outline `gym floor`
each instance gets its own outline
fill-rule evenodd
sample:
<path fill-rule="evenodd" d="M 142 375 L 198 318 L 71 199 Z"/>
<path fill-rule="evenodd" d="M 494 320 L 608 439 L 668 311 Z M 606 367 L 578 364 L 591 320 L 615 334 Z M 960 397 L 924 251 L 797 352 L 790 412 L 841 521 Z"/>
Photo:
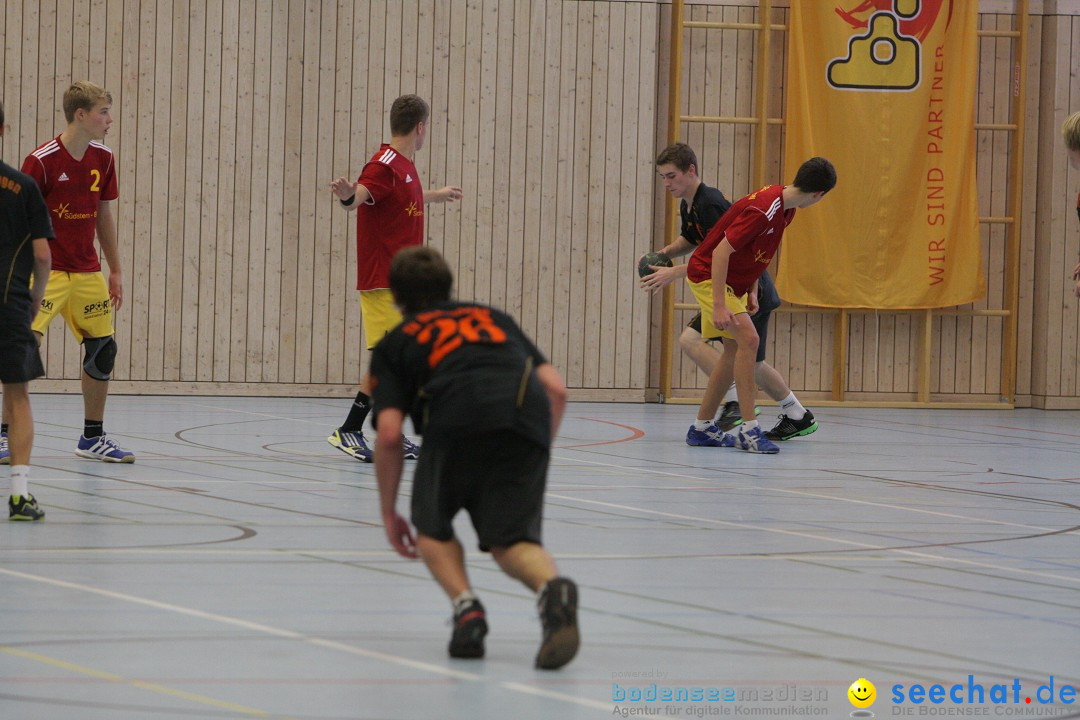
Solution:
<path fill-rule="evenodd" d="M 693 407 L 572 402 L 553 452 L 544 538 L 564 573 L 579 582 L 583 645 L 577 658 L 561 671 L 541 672 L 531 667 L 540 635 L 533 596 L 478 552 L 466 517 L 457 518 L 475 589 L 489 610 L 487 658 L 462 662 L 447 658 L 450 607 L 420 562 L 405 561 L 389 550 L 380 521 L 374 470 L 331 448 L 324 439 L 344 415 L 349 401 L 323 399 L 111 397 L 106 427 L 139 458 L 134 465 L 109 465 L 73 456 L 82 410 L 79 396 L 33 395 L 37 431 L 30 488 L 48 514 L 43 523 L 1 523 L 0 717 L 45 720 L 284 718 L 300 720 L 456 718 L 756 717 L 943 716 L 1080 717 L 1070 689 L 1080 687 L 1080 412 L 817 409 L 820 431 L 782 444 L 776 457 L 684 445 Z M 862 677 L 876 685 L 877 695 L 866 711 L 854 708 L 847 688 Z M 407 510 L 408 480 L 398 509 Z"/>

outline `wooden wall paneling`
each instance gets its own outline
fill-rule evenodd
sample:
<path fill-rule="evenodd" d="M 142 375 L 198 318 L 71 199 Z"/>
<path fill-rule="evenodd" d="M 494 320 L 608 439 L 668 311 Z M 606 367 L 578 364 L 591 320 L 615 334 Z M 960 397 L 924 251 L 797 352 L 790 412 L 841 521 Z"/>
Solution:
<path fill-rule="evenodd" d="M 149 182 L 153 218 L 149 230 L 149 245 L 148 292 L 146 300 L 146 362 L 145 379 L 160 381 L 164 378 L 166 315 L 166 294 L 168 259 L 169 219 L 171 202 L 169 164 L 166 158 L 171 159 L 172 93 L 171 81 L 174 68 L 172 21 L 173 3 L 157 0 L 152 29 L 153 36 L 146 40 L 147 44 L 156 45 L 154 63 L 153 79 L 150 85 L 153 147 L 154 151 Z"/>
<path fill-rule="evenodd" d="M 640 46 L 638 52 L 640 58 L 638 87 L 635 94 L 627 99 L 630 106 L 637 105 L 637 159 L 632 204 L 627 213 L 633 217 L 631 252 L 629 260 L 620 266 L 630 284 L 630 291 L 636 299 L 631 325 L 633 351 L 630 370 L 632 387 L 647 387 L 649 383 L 649 319 L 650 297 L 638 288 L 636 271 L 629 269 L 636 265 L 637 254 L 650 246 L 650 234 L 653 224 L 651 199 L 657 183 L 654 162 L 656 151 L 653 141 L 657 115 L 663 112 L 656 105 L 653 90 L 657 83 L 657 29 L 658 13 L 656 4 L 641 4 L 638 22 Z"/>
<path fill-rule="evenodd" d="M 848 362 L 847 367 L 846 390 L 852 392 L 860 392 L 864 387 L 862 371 L 862 354 L 861 350 L 864 340 L 864 328 L 867 317 L 863 312 L 849 315 L 849 321 L 847 350 Z"/>
<path fill-rule="evenodd" d="M 661 4 L 657 9 L 657 25 L 654 34 L 657 44 L 657 70 L 655 91 L 652 95 L 657 114 L 652 139 L 653 158 L 666 145 L 668 129 L 668 100 L 671 62 L 670 39 L 671 6 Z M 661 384 L 660 368 L 663 345 L 662 324 L 663 295 L 650 296 L 649 312 L 648 388 L 659 388 Z M 640 251 L 651 250 L 662 246 L 666 237 L 666 198 L 662 187 L 652 174 L 649 209 L 652 219 L 652 236 L 640 242 Z M 678 394 L 676 388 L 683 387 L 680 379 L 681 369 L 678 363 L 681 353 L 677 345 L 672 348 L 671 374 L 673 394 Z M 679 327 L 682 313 L 675 310 L 673 327 Z"/>
<path fill-rule="evenodd" d="M 467 155 L 475 153 L 475 141 L 466 136 L 463 123 L 468 83 L 472 82 L 472 69 L 466 64 L 469 58 L 468 33 L 470 16 L 474 15 L 465 0 L 457 0 L 452 4 L 449 31 L 448 87 L 446 109 L 442 118 L 436 122 L 444 127 L 445 144 L 439 149 L 438 157 L 445 159 L 444 171 L 428 178 L 428 187 L 435 188 L 450 184 L 461 186 L 465 175 L 464 160 Z M 463 249 L 466 234 L 473 231 L 463 226 L 462 202 L 428 205 L 426 211 L 429 216 L 437 216 L 441 222 L 443 250 L 460 281 L 464 274 L 465 289 L 471 284 L 472 274 L 466 267 L 471 265 L 472 259 Z"/>
<path fill-rule="evenodd" d="M 539 260 L 536 294 L 537 342 L 545 354 L 550 354 L 554 345 L 558 327 L 563 321 L 561 314 L 565 296 L 557 297 L 554 288 L 562 279 L 558 275 L 556 255 L 556 238 L 558 226 L 558 191 L 560 148 L 561 65 L 562 13 L 565 3 L 542 3 L 537 20 L 542 24 L 535 34 L 544 38 L 544 61 L 542 65 L 542 88 L 543 100 L 539 109 L 540 116 L 533 121 L 539 125 L 540 154 L 539 183 L 539 225 L 536 241 Z"/>
<path fill-rule="evenodd" d="M 200 315 L 200 247 L 202 207 L 200 201 L 203 184 L 203 153 L 199 151 L 202 145 L 206 52 L 206 28 L 207 18 L 204 4 L 190 7 L 188 18 L 187 87 L 186 98 L 187 114 L 185 147 L 186 152 L 184 197 L 188 200 L 184 203 L 184 223 L 183 254 L 180 272 L 182 319 L 183 327 L 180 344 L 180 381 L 198 381 L 198 363 Z"/>
<path fill-rule="evenodd" d="M 1033 340 L 1032 318 L 1033 314 L 1035 239 L 1038 195 L 1037 191 L 1039 128 L 1039 110 L 1042 79 L 1041 71 L 1042 22 L 1040 17 L 1030 15 L 1028 26 L 1029 39 L 1026 75 L 1028 86 L 1026 106 L 1024 167 L 1021 174 L 1025 181 L 1025 189 L 1023 198 L 1020 264 L 1021 268 L 1018 286 L 1019 300 L 1018 308 L 1019 314 L 1017 341 L 1017 378 L 1016 391 L 1019 396 L 1031 396 L 1032 358 L 1030 350 Z"/>
<path fill-rule="evenodd" d="M 285 129 L 283 151 L 284 166 L 281 180 L 282 228 L 280 255 L 280 296 L 276 299 L 267 298 L 277 308 L 280 319 L 278 346 L 278 382 L 297 382 L 297 329 L 300 288 L 297 267 L 299 259 L 298 246 L 301 220 L 298 202 L 298 191 L 303 165 L 305 81 L 303 59 L 305 55 L 305 3 L 301 0 L 289 0 L 287 22 L 282 36 L 286 38 L 288 52 L 283 99 L 285 111 Z M 371 66 L 378 65 L 382 56 L 382 48 L 372 49 Z"/>
<path fill-rule="evenodd" d="M 1054 275 L 1061 280 L 1063 286 L 1058 304 L 1062 310 L 1062 368 L 1059 395 L 1072 398 L 1080 393 L 1080 385 L 1077 380 L 1080 334 L 1078 327 L 1080 316 L 1074 290 L 1075 286 L 1070 277 L 1071 271 L 1080 255 L 1080 235 L 1072 213 L 1065 211 L 1066 219 L 1064 223 L 1064 256 Z M 1073 49 L 1068 62 L 1068 85 L 1062 93 L 1067 115 L 1080 110 L 1080 53 L 1077 49 L 1080 42 L 1080 18 L 1073 16 L 1064 19 L 1063 34 L 1070 38 L 1069 47 Z M 1062 202 L 1062 207 L 1071 206 L 1072 193 L 1078 191 L 1078 173 L 1066 164 L 1064 188 L 1068 203 Z M 1061 122 L 1057 122 L 1059 131 L 1053 141 L 1060 157 L 1064 157 L 1060 132 Z"/>
<path fill-rule="evenodd" d="M 652 147 L 641 147 L 636 140 L 639 134 L 639 114 L 631 111 L 640 95 L 642 47 L 641 26 L 641 7 L 639 3 L 625 3 L 624 10 L 622 40 L 622 61 L 623 69 L 622 98 L 619 104 L 623 109 L 622 115 L 620 171 L 616 177 L 618 192 L 618 221 L 611 227 L 619 246 L 614 262 L 616 302 L 614 317 L 615 349 L 613 387 L 620 388 L 641 387 L 641 379 L 633 375 L 634 364 L 633 360 L 638 351 L 634 321 L 637 308 L 645 306 L 637 285 L 635 208 L 639 204 L 637 185 L 637 162 L 639 157 L 651 154 Z M 603 343 L 608 349 L 613 346 L 609 343 Z"/>
<path fill-rule="evenodd" d="M 295 159 L 286 154 L 286 133 L 290 115 L 295 115 L 295 105 L 289 96 L 289 64 L 293 48 L 289 32 L 290 7 L 286 2 L 273 3 L 268 39 L 270 64 L 268 95 L 270 112 L 273 118 L 267 129 L 267 178 L 265 246 L 261 311 L 264 323 L 262 335 L 262 382 L 284 382 L 279 359 L 284 351 L 281 346 L 285 330 L 282 320 L 282 296 L 284 283 L 283 248 L 285 233 L 285 200 L 286 168 L 296 168 Z M 358 85 L 363 80 L 353 79 Z"/>
<path fill-rule="evenodd" d="M 336 50 L 337 26 L 342 21 L 333 4 L 323 4 L 320 20 L 320 52 L 318 66 L 319 106 L 321 112 L 311 114 L 317 119 L 317 131 L 310 136 L 318 142 L 311 193 L 315 216 L 314 255 L 309 261 L 313 266 L 313 299 L 311 323 L 313 343 L 312 354 L 312 381 L 323 383 L 341 380 L 343 371 L 341 338 L 343 327 L 340 298 L 332 291 L 334 239 L 332 235 L 333 214 L 339 212 L 325 186 L 333 174 L 337 152 L 335 111 L 338 98 L 336 79 L 337 54 Z M 415 66 L 415 55 L 408 59 L 410 66 Z"/>
<path fill-rule="evenodd" d="M 514 260 L 510 265 L 512 275 L 508 275 L 508 285 L 520 261 L 520 284 L 517 291 L 520 295 L 518 316 L 522 325 L 543 350 L 551 344 L 540 327 L 539 293 L 541 262 L 539 226 L 541 222 L 541 180 L 543 169 L 544 82 L 546 58 L 545 35 L 545 8 L 547 4 L 544 0 L 534 0 L 524 9 L 525 15 L 520 18 L 526 30 L 528 59 L 522 77 L 525 83 L 527 99 L 522 99 L 526 109 L 520 133 L 514 133 L 524 143 L 523 189 L 521 245 L 514 243 Z"/>
<path fill-rule="evenodd" d="M 572 200 L 572 224 L 574 231 L 570 239 L 570 289 L 567 325 L 568 329 L 568 346 L 567 365 L 563 370 L 567 387 L 582 387 L 584 383 L 586 343 L 586 314 L 588 309 L 590 272 L 588 238 L 592 236 L 593 174 L 592 159 L 588 148 L 594 136 L 593 111 L 596 88 L 593 66 L 596 49 L 594 34 L 596 7 L 599 3 L 575 3 L 578 19 L 576 43 L 577 48 L 574 120 L 575 141 L 571 155 L 573 186 L 578 189 Z"/>
<path fill-rule="evenodd" d="M 520 287 L 526 270 L 523 266 L 523 240 L 525 229 L 525 187 L 526 178 L 528 117 L 529 109 L 528 99 L 531 3 L 526 0 L 516 0 L 513 5 L 510 31 L 513 42 L 506 59 L 512 70 L 505 114 L 500 113 L 503 123 L 508 123 L 508 136 L 505 140 L 505 155 L 510 169 L 507 179 L 505 198 L 505 210 L 507 221 L 502 241 L 506 253 L 501 257 L 503 272 L 493 273 L 493 291 L 497 299 L 496 304 L 518 320 L 524 331 L 531 335 L 534 331 L 522 316 L 522 298 Z M 510 12 L 509 3 L 504 3 L 500 12 Z"/>
<path fill-rule="evenodd" d="M 328 154 L 317 170 L 315 202 L 326 207 L 320 221 L 323 256 L 317 261 L 325 264 L 325 273 L 321 282 L 325 282 L 326 383 L 349 383 L 355 374 L 347 344 L 349 320 L 357 312 L 355 296 L 351 290 L 355 285 L 355 275 L 349 272 L 350 225 L 355 222 L 355 214 L 343 211 L 328 189 L 329 183 L 340 175 L 352 179 L 357 167 L 351 160 L 351 147 L 355 140 L 351 131 L 351 119 L 353 115 L 353 65 L 354 39 L 351 33 L 355 20 L 355 4 L 349 0 L 338 0 L 335 16 L 328 21 L 335 33 L 328 41 L 333 49 L 328 76 L 333 96 L 332 124 L 325 142 L 329 145 Z M 253 231 L 252 242 L 257 242 Z"/>
<path fill-rule="evenodd" d="M 88 43 L 88 69 L 86 77 L 99 79 L 104 78 L 106 58 L 105 42 L 106 34 L 106 25 L 108 18 L 110 0 L 90 0 Z M 84 8 L 87 3 L 83 3 Z"/>
<path fill-rule="evenodd" d="M 56 0 L 55 11 L 55 65 L 52 80 L 54 91 L 54 97 L 62 98 L 64 92 L 73 79 L 72 66 L 72 60 L 74 52 L 73 41 L 73 0 Z"/>
<path fill-rule="evenodd" d="M 447 173 L 447 153 L 451 151 L 448 130 L 449 89 L 455 80 L 450 64 L 451 54 L 450 31 L 455 5 L 451 2 L 435 3 L 433 47 L 432 89 L 430 98 L 425 98 L 430 104 L 432 114 L 429 146 L 419 153 L 417 168 L 425 184 L 425 188 L 453 184 Z M 430 205 L 425 211 L 425 231 L 428 244 L 446 254 L 446 230 L 447 216 L 445 212 L 432 210 Z M 388 140 L 388 106 L 383 112 L 376 127 L 386 127 Z M 456 258 L 447 254 L 448 262 L 456 272 Z M 369 126 L 372 121 L 369 115 Z"/>
<path fill-rule="evenodd" d="M 589 207 L 587 233 L 587 264 L 584 277 L 586 284 L 582 387 L 600 387 L 599 347 L 601 325 L 600 310 L 603 299 L 602 272 L 605 239 L 607 235 L 605 223 L 606 171 L 606 144 L 613 133 L 607 122 L 607 110 L 610 3 L 595 2 L 593 6 L 592 75 L 592 101 L 590 123 L 589 181 L 588 185 Z"/>
<path fill-rule="evenodd" d="M 240 302 L 246 305 L 244 379 L 251 384 L 263 382 L 266 358 L 264 328 L 270 306 L 265 305 L 268 216 L 276 207 L 269 197 L 269 130 L 272 117 L 277 118 L 276 108 L 271 105 L 271 93 L 273 9 L 270 3 L 259 3 L 250 19 L 250 60 L 253 66 L 250 82 L 250 138 L 244 144 L 250 154 L 249 174 L 250 178 L 249 204 L 236 210 L 245 214 L 249 238 L 247 266 L 239 268 L 247 274 L 240 282 L 247 288 Z M 351 27 L 351 16 L 338 27 L 343 33 Z M 347 124 L 339 136 L 346 144 L 348 137 Z M 335 120 L 339 119 L 340 108 L 335 104 Z M 332 269 L 340 267 L 332 262 Z"/>
<path fill-rule="evenodd" d="M 597 355 L 598 361 L 597 387 L 608 388 L 615 387 L 616 367 L 620 360 L 622 342 L 618 336 L 617 316 L 624 306 L 619 293 L 619 230 L 620 214 L 619 197 L 625 170 L 622 165 L 621 148 L 624 138 L 624 114 L 622 93 L 625 70 L 623 51 L 623 39 L 625 35 L 625 5 L 621 3 L 608 3 L 608 38 L 604 46 L 608 54 L 605 133 L 607 137 L 603 145 L 604 182 L 602 199 L 604 211 L 603 230 L 597 244 L 603 250 L 602 257 L 592 274 L 601 276 L 599 304 L 599 333 L 595 335 L 599 351 Z"/>
<path fill-rule="evenodd" d="M 232 206 L 230 214 L 232 234 L 231 276 L 219 277 L 219 284 L 225 283 L 229 286 L 231 309 L 230 327 L 231 344 L 228 362 L 228 378 L 230 382 L 247 382 L 250 365 L 248 347 L 252 340 L 249 331 L 249 296 L 261 287 L 249 285 L 253 268 L 261 266 L 262 241 L 252 237 L 250 211 L 253 201 L 253 178 L 254 166 L 253 149 L 254 113 L 267 114 L 267 107 L 254 105 L 254 78 L 258 62 L 255 55 L 256 21 L 253 16 L 257 8 L 249 15 L 246 9 L 235 6 L 238 12 L 233 16 L 234 7 L 228 7 L 229 24 L 235 22 L 237 26 L 235 128 Z M 325 44 L 323 50 L 333 52 L 333 41 Z M 325 114 L 332 119 L 332 113 Z"/>
<path fill-rule="evenodd" d="M 544 209 L 554 214 L 553 235 L 549 238 L 554 250 L 553 265 L 554 279 L 552 301 L 552 339 L 548 357 L 555 368 L 565 377 L 570 355 L 570 332 L 569 321 L 573 288 L 572 263 L 573 241 L 575 236 L 574 215 L 574 177 L 576 168 L 579 135 L 575 122 L 576 109 L 578 105 L 578 89 L 575 82 L 578 63 L 577 35 L 580 5 L 576 3 L 564 3 L 560 9 L 559 26 L 558 97 L 562 100 L 557 105 L 557 113 L 558 135 L 552 139 L 556 144 L 552 158 L 556 161 L 554 206 Z"/>
<path fill-rule="evenodd" d="M 893 361 L 895 341 L 895 315 L 891 313 L 880 313 L 878 317 L 879 336 L 876 351 L 877 382 L 874 389 L 878 391 L 886 390 L 894 385 L 894 370 Z"/>
<path fill-rule="evenodd" d="M 226 329 L 217 326 L 217 314 L 221 300 L 216 289 L 217 247 L 222 240 L 219 234 L 219 188 L 231 179 L 223 175 L 222 154 L 222 138 L 217 128 L 228 120 L 222 117 L 222 100 L 223 0 L 210 0 L 206 5 L 206 57 L 202 90 L 204 95 L 202 132 L 203 166 L 201 194 L 201 216 L 198 288 L 199 294 L 198 380 L 204 381 L 225 379 L 216 375 L 215 357 L 219 340 L 215 333 Z"/>
<path fill-rule="evenodd" d="M 317 218 L 314 186 L 318 179 L 320 118 L 324 113 L 308 110 L 323 107 L 318 57 L 322 36 L 320 9 L 321 3 L 316 0 L 307 0 L 303 8 L 302 24 L 303 48 L 302 77 L 298 91 L 303 108 L 299 116 L 299 133 L 300 164 L 291 182 L 286 187 L 290 203 L 297 203 L 298 228 L 295 260 L 292 266 L 296 279 L 295 313 L 292 325 L 295 333 L 294 354 L 294 382 L 314 382 L 319 373 L 314 366 L 317 360 L 325 361 L 325 354 L 320 355 L 314 347 L 316 340 L 314 333 L 314 296 L 317 291 L 315 277 Z M 389 53 L 394 43 L 388 37 L 387 60 L 389 66 L 395 61 Z"/>
<path fill-rule="evenodd" d="M 496 178 L 497 169 L 505 164 L 496 154 L 495 139 L 498 120 L 498 74 L 500 57 L 498 41 L 476 42 L 479 47 L 479 56 L 476 61 L 475 97 L 467 95 L 466 101 L 475 106 L 470 116 L 473 126 L 467 131 L 474 138 L 475 152 L 470 154 L 472 179 L 461 179 L 471 225 L 467 226 L 473 239 L 473 264 L 469 297 L 483 303 L 490 303 L 492 279 L 495 275 L 503 273 L 503 269 L 494 267 L 493 255 L 495 216 L 500 213 L 501 194 Z M 479 7 L 473 34 L 483 38 L 497 38 L 500 18 L 499 3 L 493 0 L 483 0 Z"/>
<path fill-rule="evenodd" d="M 91 12 L 92 4 L 88 2 L 76 2 L 72 0 L 71 5 L 72 18 L 71 25 L 71 51 L 71 77 L 90 78 L 90 61 L 89 54 L 90 42 L 89 37 L 91 21 Z M 2 25 L 2 17 L 0 17 L 0 25 Z M 0 32 L 4 32 L 1 27 Z"/>
<path fill-rule="evenodd" d="M 36 3 L 23 3 L 21 9 L 17 4 L 9 3 L 14 11 L 9 17 L 11 28 L 5 36 L 5 46 L 10 42 L 18 62 L 9 54 L 9 65 L 14 71 L 9 77 L 7 87 L 19 88 L 19 92 L 5 99 L 7 106 L 23 109 L 20 113 L 22 120 L 15 129 L 17 164 L 21 165 L 22 159 L 45 139 L 52 136 L 45 130 L 51 131 L 52 122 L 49 112 L 53 107 L 52 103 L 44 104 L 39 96 L 38 78 L 39 74 L 39 22 L 40 6 Z"/>
<path fill-rule="evenodd" d="M 17 28 L 15 22 L 9 22 L 9 17 L 21 20 L 21 6 L 11 3 L 5 3 L 0 13 L 0 37 L 4 37 L 4 43 L 0 51 L 0 78 L 3 82 L 3 97 L 0 101 L 4 102 L 5 112 L 5 121 L 11 128 L 0 139 L 0 159 L 17 169 L 21 167 L 23 157 L 15 141 L 18 136 L 18 128 L 22 123 L 23 105 L 15 100 L 21 88 L 19 84 L 21 60 L 18 50 L 21 46 L 21 33 Z"/>
<path fill-rule="evenodd" d="M 121 365 L 127 372 L 117 372 L 118 379 L 145 379 L 147 375 L 149 331 L 149 284 L 152 262 L 150 242 L 151 220 L 154 210 L 153 183 L 153 152 L 139 152 L 143 148 L 154 148 L 154 102 L 156 5 L 131 3 L 129 32 L 138 41 L 128 44 L 132 55 L 125 54 L 124 108 L 122 115 L 129 126 L 123 133 L 125 137 L 134 138 L 134 143 L 126 143 L 124 167 L 134 170 L 128 174 L 123 210 L 113 207 L 120 217 L 118 242 L 125 267 L 124 278 L 125 305 L 115 316 Z"/>
<path fill-rule="evenodd" d="M 453 184 L 468 187 L 469 191 L 462 200 L 455 204 L 459 209 L 459 242 L 456 281 L 459 297 L 470 299 L 476 298 L 477 236 L 480 231 L 478 219 L 478 193 L 479 155 L 484 152 L 480 124 L 482 53 L 485 42 L 481 42 L 484 13 L 482 0 L 467 0 L 464 11 L 464 26 L 465 40 L 461 59 L 463 92 L 459 100 L 462 138 L 459 157 L 459 172 Z M 431 205 L 432 210 L 440 212 L 447 206 Z M 435 183 L 433 187 L 441 186 L 447 183 Z"/>

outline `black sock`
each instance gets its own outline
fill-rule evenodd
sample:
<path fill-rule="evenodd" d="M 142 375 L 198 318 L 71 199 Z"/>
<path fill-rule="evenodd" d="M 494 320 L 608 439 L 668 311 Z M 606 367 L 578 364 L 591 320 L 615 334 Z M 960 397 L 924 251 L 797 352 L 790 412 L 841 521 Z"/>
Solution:
<path fill-rule="evenodd" d="M 0 433 L 7 435 L 9 427 L 9 423 L 0 423 Z"/>
<path fill-rule="evenodd" d="M 99 437 L 104 435 L 103 424 L 103 420 L 92 420 L 86 419 L 84 422 L 84 429 L 83 436 L 87 438 Z"/>
<path fill-rule="evenodd" d="M 344 424 L 340 427 L 340 431 L 345 432 L 361 432 L 365 420 L 371 408 L 369 396 L 362 392 L 358 392 Z"/>

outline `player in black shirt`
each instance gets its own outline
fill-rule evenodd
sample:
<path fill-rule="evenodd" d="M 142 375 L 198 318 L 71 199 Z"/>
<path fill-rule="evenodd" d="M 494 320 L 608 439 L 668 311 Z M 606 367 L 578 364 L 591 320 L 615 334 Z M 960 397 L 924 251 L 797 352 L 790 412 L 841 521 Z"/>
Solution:
<path fill-rule="evenodd" d="M 667 191 L 680 201 L 681 228 L 679 237 L 660 251 L 672 258 L 692 253 L 731 204 L 718 189 L 707 186 L 699 177 L 696 153 L 686 143 L 674 143 L 663 150 L 656 159 L 657 170 Z M 782 302 L 767 271 L 758 279 L 757 290 L 759 310 L 750 317 L 759 337 L 755 369 L 755 381 L 769 396 L 779 403 L 783 411 L 777 423 L 766 435 L 770 440 L 785 440 L 815 432 L 819 428 L 813 413 L 801 405 L 781 374 L 766 361 L 766 342 L 771 314 Z M 701 335 L 701 317 L 699 312 L 690 321 L 679 337 L 680 347 L 707 376 L 720 358 L 720 353 Z M 647 291 L 657 292 L 669 283 L 686 278 L 686 263 L 670 267 L 651 266 L 656 272 L 641 279 L 640 286 Z M 733 384 L 724 399 L 722 411 L 714 424 L 725 433 L 743 422 Z"/>
<path fill-rule="evenodd" d="M 11 422 L 0 428 L 0 464 L 11 464 L 11 494 L 9 498 L 9 520 L 38 520 L 45 516 L 28 490 L 29 462 L 33 439 L 33 424 L 28 387 L 29 381 L 44 374 L 37 341 L 30 323 L 40 307 L 51 267 L 51 255 L 48 242 L 54 237 L 48 212 L 38 186 L 31 177 L 0 161 L 0 310 L 0 382 L 3 386 L 3 413 Z M 4 126 L 3 107 L 0 103 L 0 136 Z"/>
<path fill-rule="evenodd" d="M 572 581 L 558 575 L 553 558 L 541 545 L 542 508 L 550 448 L 566 402 L 566 389 L 558 373 L 507 314 L 480 304 L 449 301 L 453 274 L 439 253 L 428 247 L 409 247 L 398 252 L 391 264 L 390 287 L 405 319 L 374 347 L 371 370 L 376 436 L 375 462 L 384 524 L 390 544 L 404 557 L 421 557 L 454 605 L 454 629 L 448 651 L 452 657 L 482 658 L 487 627 L 485 609 L 470 588 L 464 563 L 464 549 L 454 534 L 452 520 L 461 508 L 468 511 L 482 551 L 490 551 L 502 570 L 537 593 L 544 638 L 535 661 L 538 668 L 555 669 L 572 660 L 580 642 L 576 623 L 577 589 Z M 425 439 L 413 480 L 411 518 L 417 532 L 414 540 L 409 524 L 394 508 L 404 463 L 400 436 L 406 414 Z"/>

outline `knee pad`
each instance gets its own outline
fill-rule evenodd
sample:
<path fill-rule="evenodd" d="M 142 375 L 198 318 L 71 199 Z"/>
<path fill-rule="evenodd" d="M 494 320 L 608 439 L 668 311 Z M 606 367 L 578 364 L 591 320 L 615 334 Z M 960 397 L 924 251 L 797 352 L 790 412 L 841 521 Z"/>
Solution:
<path fill-rule="evenodd" d="M 117 346 L 113 336 L 102 338 L 92 338 L 88 337 L 83 340 L 84 355 L 83 370 L 91 377 L 100 381 L 106 381 L 110 379 L 117 351 Z"/>

